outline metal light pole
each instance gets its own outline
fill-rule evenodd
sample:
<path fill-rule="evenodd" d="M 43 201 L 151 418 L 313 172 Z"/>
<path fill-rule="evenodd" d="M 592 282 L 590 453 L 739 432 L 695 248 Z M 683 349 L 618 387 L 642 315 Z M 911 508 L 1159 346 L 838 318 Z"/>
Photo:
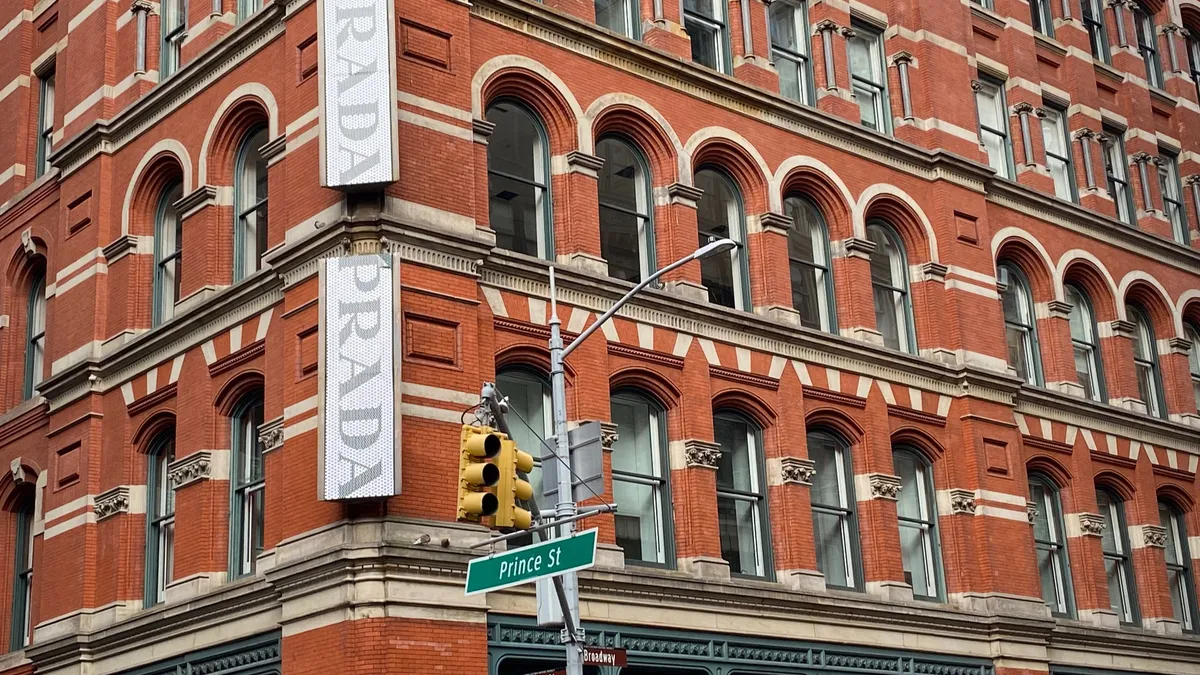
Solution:
<path fill-rule="evenodd" d="M 550 265 L 549 274 L 551 313 L 549 324 L 551 333 L 549 342 L 551 366 L 552 407 L 556 440 L 555 447 L 556 461 L 562 466 L 556 472 L 558 482 L 555 518 L 565 520 L 559 527 L 558 537 L 569 537 L 575 528 L 572 518 L 576 515 L 569 451 L 566 408 L 564 358 L 608 320 L 635 295 L 663 275 L 687 263 L 734 250 L 738 244 L 729 238 L 712 241 L 689 255 L 651 274 L 627 293 L 574 340 L 570 346 L 564 349 L 556 303 L 555 269 Z M 582 675 L 582 647 L 584 634 L 579 609 L 578 581 L 575 571 L 563 574 L 563 585 L 570 613 L 577 627 L 577 635 L 569 635 L 568 628 L 563 629 L 563 642 L 568 644 L 566 675 Z M 565 625 L 570 626 L 573 622 L 568 620 Z"/>

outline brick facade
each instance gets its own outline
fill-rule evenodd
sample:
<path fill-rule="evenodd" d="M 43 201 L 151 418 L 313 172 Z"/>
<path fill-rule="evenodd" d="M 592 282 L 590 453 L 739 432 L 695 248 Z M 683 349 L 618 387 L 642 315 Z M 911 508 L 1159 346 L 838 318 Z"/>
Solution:
<path fill-rule="evenodd" d="M 33 557 L 27 647 L 19 624 L 0 621 L 3 673 L 116 673 L 265 631 L 280 631 L 283 675 L 320 670 L 497 673 L 495 617 L 531 615 L 531 588 L 463 598 L 462 573 L 483 528 L 454 524 L 458 426 L 483 383 L 515 370 L 544 377 L 549 365 L 546 261 L 496 246 L 488 168 L 497 101 L 522 105 L 543 128 L 549 258 L 558 263 L 559 317 L 574 338 L 631 286 L 606 275 L 597 143 L 617 135 L 643 154 L 654 269 L 692 253 L 705 203 L 696 172 L 715 169 L 737 190 L 734 228 L 747 274 L 742 310 L 709 302 L 699 261 L 668 274 L 577 350 L 567 364 L 568 419 L 610 421 L 612 392 L 639 390 L 661 410 L 668 560 L 654 568 L 625 560 L 614 515 L 599 515 L 601 564 L 581 575 L 585 622 L 805 640 L 868 651 L 897 649 L 971 659 L 1001 675 L 1102 669 L 1195 675 L 1200 641 L 1174 608 L 1159 503 L 1170 505 L 1191 544 L 1184 575 L 1200 566 L 1200 510 L 1196 509 L 1200 424 L 1190 336 L 1200 329 L 1200 63 L 1200 5 L 1193 0 L 1101 3 L 1108 59 L 1095 57 L 1080 0 L 1046 0 L 1053 36 L 1033 29 L 1029 3 L 809 1 L 801 19 L 811 106 L 785 97 L 769 35 L 771 2 L 730 0 L 724 9 L 725 73 L 692 63 L 683 2 L 635 1 L 637 40 L 596 27 L 595 6 L 575 0 L 442 0 L 396 5 L 400 180 L 377 192 L 347 194 L 320 187 L 315 2 L 190 0 L 178 71 L 161 77 L 163 0 L 9 0 L 0 11 L 0 116 L 15 123 L 0 139 L 0 455 L 0 578 L 21 579 L 16 544 L 27 508 Z M 317 258 L 387 248 L 401 264 L 403 492 L 384 502 L 340 503 L 317 500 Z M 755 430 L 763 521 L 761 579 L 746 579 L 723 558 L 714 412 L 734 411 Z M 820 571 L 808 432 L 834 433 L 844 444 L 856 577 L 845 592 Z M 929 472 L 928 508 L 936 523 L 938 592 L 923 602 L 905 574 L 894 449 L 910 448 Z M 804 197 L 820 212 L 832 299 L 824 330 L 801 327 L 789 253 L 789 198 Z M 262 268 L 236 277 L 248 136 L 262 129 L 269 204 Z M 911 311 L 911 349 L 891 350 L 872 283 L 880 222 L 891 228 Z M 1122 622 L 1110 598 L 1096 487 L 1121 498 L 1135 621 Z M 877 28 L 889 134 L 863 128 L 849 50 Z M 1001 82 L 1012 180 L 990 169 L 972 83 Z M 177 293 L 167 319 L 153 310 L 165 190 L 182 222 Z M 1012 359 L 1000 295 L 1025 283 L 1036 373 L 1025 382 Z M 1062 612 L 1044 595 L 1033 526 L 1041 511 L 1064 555 Z M 1073 199 L 1059 199 L 1042 124 L 1061 109 Z M 45 282 L 44 364 L 30 386 L 31 288 Z M 1106 176 L 1106 145 L 1116 140 L 1133 211 L 1125 224 Z M 53 79 L 47 171 L 38 166 L 42 93 Z M 1072 288 L 1090 300 L 1092 338 L 1072 334 Z M 1161 388 L 1148 395 L 1134 361 L 1140 345 L 1156 362 Z M 1077 373 L 1080 344 L 1096 348 L 1096 397 Z M 1058 514 L 1030 501 L 1031 475 L 1053 483 Z M 261 531 L 232 525 L 253 502 L 261 484 Z M 168 576 L 157 593 L 152 578 L 154 551 L 171 550 Z M 20 604 L 21 582 L 0 586 L 0 608 Z M 1159 176 L 1174 160 L 1179 193 L 1164 195 Z M 240 465 L 255 443 L 263 447 L 261 475 Z M 169 514 L 155 499 L 164 480 L 175 498 Z M 1162 69 L 1160 87 L 1143 56 L 1153 47 Z M 247 440 L 239 420 L 257 415 L 258 438 Z M 152 478 L 163 438 L 175 452 Z M 172 513 L 173 544 L 154 541 Z M 613 500 L 612 454 L 602 499 Z M 1151 16 L 1154 44 L 1137 42 Z M 1130 306 L 1145 314 L 1146 343 Z M 1022 277 L 1001 280 L 1002 262 Z"/>

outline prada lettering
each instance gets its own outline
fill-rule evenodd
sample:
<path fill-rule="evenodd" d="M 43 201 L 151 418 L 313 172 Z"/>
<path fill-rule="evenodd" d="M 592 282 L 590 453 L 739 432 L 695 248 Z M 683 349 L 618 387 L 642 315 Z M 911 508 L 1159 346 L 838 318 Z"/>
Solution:
<path fill-rule="evenodd" d="M 322 368 L 321 427 L 322 441 L 322 499 L 332 500 L 390 496 L 399 493 L 397 442 L 398 420 L 396 416 L 394 351 L 394 272 L 389 255 L 367 255 L 322 260 Z"/>

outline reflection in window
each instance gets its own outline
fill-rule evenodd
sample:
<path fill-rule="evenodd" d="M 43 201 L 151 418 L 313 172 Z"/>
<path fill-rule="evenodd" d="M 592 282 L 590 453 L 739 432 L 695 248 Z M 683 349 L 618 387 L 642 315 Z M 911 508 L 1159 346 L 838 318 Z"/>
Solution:
<path fill-rule="evenodd" d="M 261 259 L 267 248 L 268 222 L 268 173 L 266 161 L 262 154 L 262 148 L 268 141 L 268 132 L 265 126 L 249 134 L 240 150 L 236 167 L 235 199 L 237 212 L 235 237 L 234 282 L 249 276 L 261 268 Z"/>
<path fill-rule="evenodd" d="M 152 605 L 163 600 L 166 587 L 173 578 L 173 563 L 175 522 L 175 490 L 168 477 L 168 468 L 175 458 L 175 430 L 172 428 L 161 433 L 152 444 L 148 459 L 149 470 L 147 484 L 148 530 L 146 542 L 146 606 Z"/>
<path fill-rule="evenodd" d="M 263 461 L 263 447 L 258 435 L 264 419 L 262 392 L 248 395 L 236 406 L 232 417 L 233 505 L 231 512 L 232 523 L 230 528 L 233 569 L 233 577 L 254 574 L 258 556 L 263 549 L 264 499 L 265 479 Z"/>
<path fill-rule="evenodd" d="M 893 453 L 894 464 L 901 486 L 898 496 L 897 510 L 899 522 L 902 563 L 906 582 L 912 586 L 914 597 L 924 599 L 938 599 L 941 594 L 941 569 L 931 468 L 924 458 L 911 449 L 901 448 Z"/>
<path fill-rule="evenodd" d="M 640 18 L 638 14 L 638 3 L 634 0 L 595 0 L 596 23 L 601 26 L 628 38 L 637 39 L 640 33 Z"/>
<path fill-rule="evenodd" d="M 1159 155 L 1158 174 L 1165 215 L 1171 224 L 1173 236 L 1176 242 L 1186 245 L 1190 242 L 1186 212 L 1183 201 L 1182 192 L 1178 169 L 1178 157 L 1173 153 L 1161 149 Z"/>
<path fill-rule="evenodd" d="M 1001 289 L 1001 298 L 1006 330 L 1006 337 L 1008 349 L 1008 361 L 1021 379 L 1030 384 L 1041 384 L 1040 361 L 1037 343 L 1033 298 L 1026 278 L 1017 267 L 1007 264 L 1000 264 L 1001 277 L 1007 279 Z"/>
<path fill-rule="evenodd" d="M 719 413 L 714 416 L 714 433 L 721 450 L 716 479 L 718 522 L 722 558 L 728 562 L 733 574 L 765 576 L 765 489 L 761 472 L 760 432 L 757 427 L 741 416 L 733 413 Z"/>
<path fill-rule="evenodd" d="M 175 205 L 182 196 L 182 185 L 176 182 L 165 190 L 160 200 L 156 215 L 155 228 L 155 263 L 153 288 L 152 325 L 158 325 L 171 318 L 180 294 L 180 281 L 182 249 L 182 220 Z"/>
<path fill-rule="evenodd" d="M 1030 499 L 1034 506 L 1034 536 L 1043 600 L 1055 615 L 1067 616 L 1072 612 L 1071 589 L 1059 491 L 1055 484 L 1041 474 L 1030 474 Z"/>
<path fill-rule="evenodd" d="M 853 26 L 854 31 L 853 36 L 848 38 L 849 66 L 854 97 L 860 107 L 860 119 L 863 126 L 884 133 L 891 133 L 891 116 L 887 90 L 887 78 L 883 55 L 883 34 L 872 28 L 854 21 Z"/>
<path fill-rule="evenodd" d="M 533 490 L 533 500 L 540 508 L 548 506 L 543 495 L 543 479 L 542 462 L 543 452 L 542 439 L 549 439 L 553 434 L 553 425 L 549 382 L 539 374 L 526 369 L 513 368 L 497 373 L 496 384 L 500 394 L 506 397 L 511 415 L 507 418 L 511 437 L 517 443 L 517 447 L 530 454 L 534 460 L 534 466 L 527 478 Z M 526 545 L 534 541 L 533 535 L 510 540 L 510 547 Z M 526 505 L 527 510 L 534 511 Z"/>
<path fill-rule="evenodd" d="M 1043 110 L 1045 114 L 1041 119 L 1047 167 L 1054 182 L 1055 194 L 1058 198 L 1076 202 L 1078 198 L 1070 143 L 1065 111 L 1047 105 Z"/>
<path fill-rule="evenodd" d="M 697 212 L 699 247 L 718 239 L 729 238 L 741 245 L 729 254 L 715 255 L 701 260 L 701 279 L 709 294 L 709 299 L 712 303 L 743 310 L 749 308 L 749 296 L 744 239 L 744 219 L 740 196 L 733 182 L 722 173 L 711 169 L 702 169 L 695 174 L 695 185 L 704 192 L 698 203 Z"/>
<path fill-rule="evenodd" d="M 612 460 L 613 497 L 618 509 L 615 519 L 617 545 L 623 549 L 626 561 L 666 564 L 668 536 L 664 504 L 670 504 L 663 460 L 665 432 L 664 416 L 659 407 L 644 396 L 634 393 L 620 393 L 612 396 L 611 405 L 612 422 L 617 426 L 618 439 L 613 443 Z"/>
<path fill-rule="evenodd" d="M 10 651 L 18 651 L 23 649 L 30 643 L 31 623 L 31 601 L 32 597 L 34 534 L 33 528 L 35 499 L 33 494 L 28 494 L 21 497 L 13 511 L 15 518 L 15 537 L 13 542 L 14 564 L 14 582 L 12 594 L 12 609 L 10 629 Z"/>
<path fill-rule="evenodd" d="M 550 241 L 548 178 L 548 146 L 543 124 L 523 106 L 510 102 L 492 104 L 487 110 L 485 118 L 496 126 L 488 140 L 489 210 L 491 227 L 496 232 L 496 247 L 528 255 L 549 259 L 553 250 Z"/>
<path fill-rule="evenodd" d="M 876 245 L 870 256 L 870 265 L 876 322 L 876 328 L 882 335 L 885 347 L 915 353 L 915 342 L 912 336 L 912 319 L 906 258 L 901 242 L 893 230 L 881 221 L 871 221 L 867 227 L 867 237 Z"/>
<path fill-rule="evenodd" d="M 727 29 L 725 0 L 684 0 L 684 27 L 690 39 L 692 60 L 696 63 L 723 72 L 729 73 L 729 65 L 727 61 Z"/>
<path fill-rule="evenodd" d="M 1134 578 L 1130 548 L 1125 522 L 1124 502 L 1107 489 L 1098 489 L 1096 493 L 1098 508 L 1103 519 L 1102 549 L 1111 607 L 1117 615 L 1121 623 L 1132 624 L 1136 623 L 1137 611 L 1136 596 L 1134 592 Z"/>
<path fill-rule="evenodd" d="M 976 102 L 980 128 L 980 138 L 988 157 L 989 165 L 1002 177 L 1011 179 L 1015 177 L 1006 103 L 1003 83 L 981 75 L 976 92 Z"/>
<path fill-rule="evenodd" d="M 1153 329 L 1146 314 L 1138 307 L 1127 305 L 1126 312 L 1128 319 L 1134 324 L 1133 339 L 1133 353 L 1139 391 L 1139 398 L 1145 403 L 1148 414 L 1163 417 L 1167 414 L 1162 394 L 1162 384 L 1157 352 L 1157 344 L 1154 337 Z"/>
<path fill-rule="evenodd" d="M 1200 412 L 1200 329 L 1194 324 L 1185 324 L 1185 332 L 1187 337 L 1191 342 L 1191 346 L 1189 349 L 1189 369 L 1193 386 L 1194 396 L 1197 412 Z"/>
<path fill-rule="evenodd" d="M 1133 11 L 1138 50 L 1141 55 L 1145 65 L 1147 81 L 1151 86 L 1159 88 L 1163 87 L 1163 72 L 1158 47 L 1157 31 L 1153 19 L 1153 12 L 1140 2 L 1134 2 Z"/>
<path fill-rule="evenodd" d="M 1079 384 L 1084 388 L 1085 396 L 1093 400 L 1100 401 L 1104 399 L 1103 377 L 1100 367 L 1101 362 L 1095 321 L 1091 303 L 1084 292 L 1075 285 L 1066 284 L 1064 288 L 1066 300 L 1071 306 L 1069 320 L 1075 369 Z"/>
<path fill-rule="evenodd" d="M 815 464 L 811 494 L 814 535 L 818 569 L 824 575 L 827 587 L 861 589 L 862 583 L 858 572 L 859 544 L 856 525 L 855 502 L 852 492 L 852 472 L 848 446 L 841 437 L 824 430 L 814 430 L 807 433 L 808 458 Z"/>
<path fill-rule="evenodd" d="M 1167 580 L 1174 618 L 1179 622 L 1182 629 L 1188 632 L 1196 632 L 1196 608 L 1191 566 L 1191 556 L 1183 513 L 1170 503 L 1160 501 L 1158 505 L 1161 526 L 1165 531 L 1165 558 L 1167 570 Z"/>
<path fill-rule="evenodd" d="M 820 211 L 811 200 L 799 196 L 790 196 L 784 200 L 784 209 L 792 224 L 788 234 L 788 246 L 793 307 L 799 312 L 802 326 L 830 332 L 834 330 L 833 313 L 834 301 L 832 277 L 829 267 L 828 232 Z"/>
<path fill-rule="evenodd" d="M 1106 178 L 1109 192 L 1116 206 L 1118 218 L 1127 224 L 1136 225 L 1135 215 L 1137 210 L 1134 205 L 1132 192 L 1129 185 L 1127 169 L 1127 162 L 1123 140 L 1123 132 L 1106 127 L 1103 136 L 1103 152 Z"/>
<path fill-rule="evenodd" d="M 809 31 L 806 3 L 793 0 L 779 0 L 769 5 L 770 36 L 773 62 L 779 74 L 781 94 L 806 105 L 813 105 L 812 65 L 809 56 Z"/>
<path fill-rule="evenodd" d="M 655 268 L 652 222 L 651 184 L 644 160 L 635 148 L 623 140 L 611 137 L 602 139 L 597 145 L 597 154 L 605 161 L 599 176 L 598 187 L 601 255 L 607 262 L 610 276 L 635 283 L 650 275 Z"/>
<path fill-rule="evenodd" d="M 44 377 L 44 371 L 46 327 L 46 313 L 47 305 L 45 271 L 40 269 L 31 283 L 28 297 L 26 323 L 24 399 L 28 400 L 34 396 Z"/>
<path fill-rule="evenodd" d="M 1081 4 L 1083 24 L 1089 35 L 1092 57 L 1111 64 L 1111 51 L 1109 47 L 1107 31 L 1105 20 L 1105 11 L 1106 3 L 1102 0 L 1082 0 Z"/>

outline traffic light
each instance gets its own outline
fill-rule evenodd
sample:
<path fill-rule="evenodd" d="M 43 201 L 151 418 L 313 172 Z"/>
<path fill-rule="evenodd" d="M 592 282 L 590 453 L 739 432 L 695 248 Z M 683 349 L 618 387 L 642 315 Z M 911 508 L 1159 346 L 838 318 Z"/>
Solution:
<path fill-rule="evenodd" d="M 514 441 L 505 438 L 500 445 L 500 451 L 494 462 L 500 474 L 495 493 L 499 504 L 493 519 L 495 527 L 522 530 L 531 527 L 532 515 L 529 511 L 517 505 L 518 500 L 525 502 L 533 498 L 533 490 L 531 484 L 519 476 L 518 472 L 527 476 L 533 467 L 533 459 L 531 455 L 519 449 Z"/>
<path fill-rule="evenodd" d="M 502 444 L 507 441 L 505 436 L 485 426 L 463 425 L 460 440 L 460 474 L 458 490 L 457 521 L 478 523 L 482 517 L 496 515 L 499 504 L 495 491 L 502 474 L 497 464 L 489 461 L 501 454 Z"/>

